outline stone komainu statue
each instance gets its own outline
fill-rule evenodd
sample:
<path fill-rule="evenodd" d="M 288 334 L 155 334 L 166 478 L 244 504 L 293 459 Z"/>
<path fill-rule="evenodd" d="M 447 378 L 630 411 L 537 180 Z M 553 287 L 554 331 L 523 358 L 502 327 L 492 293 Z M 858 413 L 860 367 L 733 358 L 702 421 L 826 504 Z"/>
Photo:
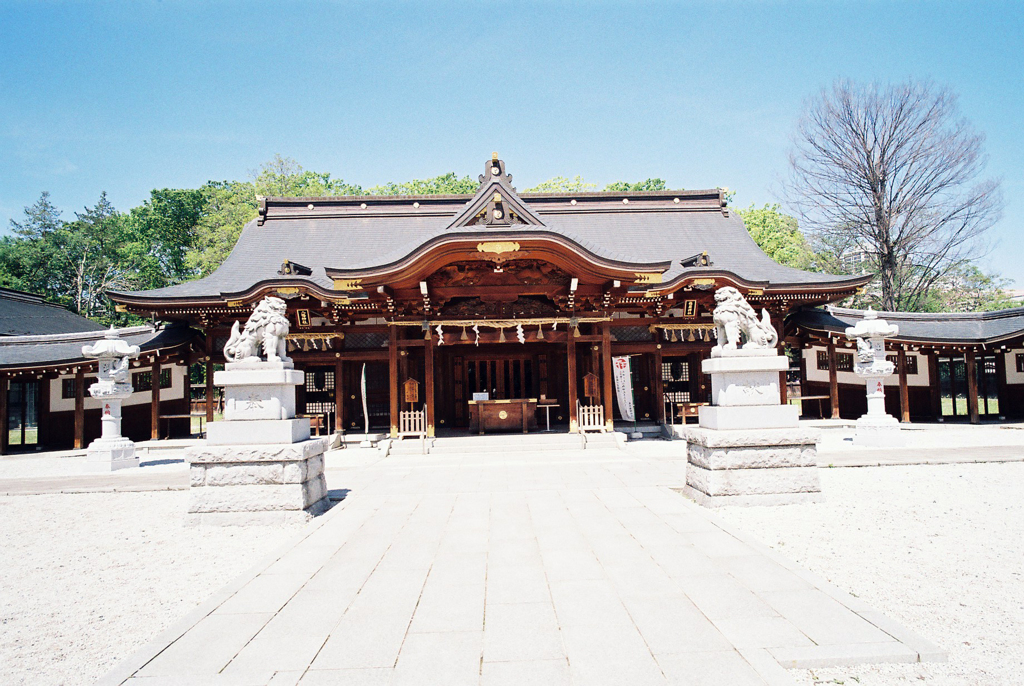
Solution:
<path fill-rule="evenodd" d="M 713 320 L 717 328 L 718 346 L 726 350 L 734 350 L 741 346 L 741 334 L 745 342 L 741 348 L 748 349 L 765 349 L 775 347 L 778 341 L 778 334 L 770 322 L 770 317 L 767 309 L 762 309 L 762 318 L 759 320 L 754 310 L 735 287 L 723 287 L 716 291 L 715 298 L 717 305 L 713 313 Z"/>
<path fill-rule="evenodd" d="M 286 354 L 286 336 L 289 330 L 289 323 L 286 316 L 286 302 L 280 298 L 268 296 L 260 302 L 242 329 L 238 320 L 233 324 L 230 337 L 224 348 L 225 359 L 230 362 L 238 362 L 259 360 L 261 346 L 269 361 L 290 361 Z"/>

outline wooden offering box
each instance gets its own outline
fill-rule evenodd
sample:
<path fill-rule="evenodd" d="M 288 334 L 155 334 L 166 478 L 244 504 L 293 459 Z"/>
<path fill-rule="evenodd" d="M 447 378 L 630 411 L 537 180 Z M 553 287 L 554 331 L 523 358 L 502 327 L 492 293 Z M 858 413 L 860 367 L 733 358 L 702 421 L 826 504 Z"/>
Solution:
<path fill-rule="evenodd" d="M 483 434 L 487 431 L 507 431 L 520 430 L 524 433 L 537 429 L 536 413 L 537 405 L 537 399 L 506 399 L 502 400 L 468 400 L 470 421 L 470 431 Z"/>

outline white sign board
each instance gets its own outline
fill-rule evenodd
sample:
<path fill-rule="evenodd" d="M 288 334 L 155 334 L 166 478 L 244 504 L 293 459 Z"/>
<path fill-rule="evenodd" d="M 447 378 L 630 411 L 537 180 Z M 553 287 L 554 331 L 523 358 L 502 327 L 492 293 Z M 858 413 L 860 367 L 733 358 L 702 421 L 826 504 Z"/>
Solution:
<path fill-rule="evenodd" d="M 489 400 L 489 392 L 481 392 L 479 393 L 473 393 L 472 399 L 475 401 L 485 401 Z"/>
<path fill-rule="evenodd" d="M 635 421 L 635 414 L 632 383 L 630 358 L 626 356 L 616 356 L 612 358 L 613 377 L 617 401 L 621 417 L 627 421 Z"/>

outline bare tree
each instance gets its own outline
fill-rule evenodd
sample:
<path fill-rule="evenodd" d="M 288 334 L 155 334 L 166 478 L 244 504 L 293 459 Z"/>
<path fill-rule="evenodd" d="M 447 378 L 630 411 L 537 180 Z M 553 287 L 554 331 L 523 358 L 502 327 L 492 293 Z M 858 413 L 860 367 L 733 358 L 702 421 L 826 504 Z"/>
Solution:
<path fill-rule="evenodd" d="M 998 181 L 979 179 L 987 160 L 982 151 L 983 138 L 960 116 L 955 93 L 928 83 L 907 83 L 889 86 L 866 85 L 840 80 L 810 102 L 801 120 L 790 157 L 790 176 L 786 185 L 787 195 L 798 211 L 802 226 L 823 244 L 853 246 L 866 252 L 877 277 L 878 306 L 886 310 L 915 310 L 942 276 L 981 256 L 987 249 L 982 235 L 999 219 L 1003 202 Z"/>

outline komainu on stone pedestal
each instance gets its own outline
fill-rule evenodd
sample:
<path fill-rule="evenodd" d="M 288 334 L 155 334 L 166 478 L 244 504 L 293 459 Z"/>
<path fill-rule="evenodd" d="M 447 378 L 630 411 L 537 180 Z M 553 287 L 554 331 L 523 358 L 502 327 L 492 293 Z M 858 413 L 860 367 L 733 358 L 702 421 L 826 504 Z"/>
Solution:
<path fill-rule="evenodd" d="M 727 287 L 717 290 L 714 320 L 719 329 L 718 344 L 711 350 L 711 358 L 702 362 L 702 371 L 712 377 L 712 405 L 699 407 L 699 428 L 682 427 L 677 434 L 687 442 L 687 476 L 683 493 L 706 506 L 774 504 L 815 501 L 821 498 L 816 462 L 817 430 L 799 428 L 799 408 L 780 403 L 780 376 L 788 367 L 788 358 L 777 353 L 778 334 L 771 325 L 769 313 L 764 309 L 760 319 L 736 288 Z"/>
<path fill-rule="evenodd" d="M 303 383 L 304 378 L 285 354 L 285 338 L 289 329 L 284 300 L 268 296 L 257 307 L 243 329 L 236 321 L 224 351 L 227 362 L 224 371 L 214 373 L 214 383 L 225 390 L 225 420 L 208 424 L 206 445 L 186 450 L 186 458 L 190 464 L 190 496 L 188 522 L 194 524 L 270 524 L 307 519 L 328 509 L 327 487 L 324 475 L 324 454 L 328 446 L 328 439 L 311 439 L 309 421 L 295 416 L 295 386 Z M 268 360 L 261 359 L 260 350 L 265 350 Z"/>

